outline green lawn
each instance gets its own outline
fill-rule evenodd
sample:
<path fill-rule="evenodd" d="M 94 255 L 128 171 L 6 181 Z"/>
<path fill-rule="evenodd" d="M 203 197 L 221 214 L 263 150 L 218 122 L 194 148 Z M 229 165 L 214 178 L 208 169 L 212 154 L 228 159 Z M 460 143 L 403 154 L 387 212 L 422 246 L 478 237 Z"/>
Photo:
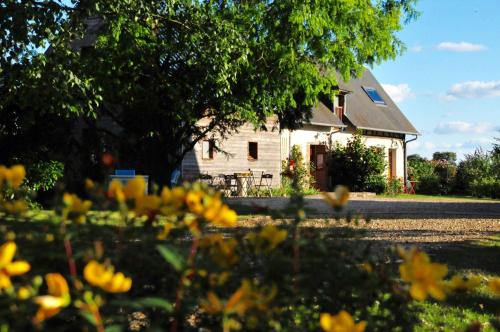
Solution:
<path fill-rule="evenodd" d="M 395 195 L 381 194 L 376 196 L 378 197 L 385 198 L 389 198 L 409 200 L 415 200 L 438 201 L 479 201 L 477 200 L 484 201 L 491 201 L 500 202 L 500 199 L 484 198 L 480 198 L 468 196 L 450 195 L 443 196 L 439 195 L 435 195 L 413 194 L 401 194 Z"/>
<path fill-rule="evenodd" d="M 454 331 L 463 331 L 474 322 L 480 322 L 482 326 L 481 332 L 498 331 L 500 326 L 500 300 L 484 284 L 476 290 L 467 294 L 461 294 L 450 297 L 446 302 L 427 301 L 420 303 L 415 303 L 414 308 L 418 313 L 419 322 L 414 331 Z M 485 280 L 498 275 L 499 267 L 498 249 L 500 245 L 500 234 L 484 240 L 456 245 L 448 245 L 448 248 L 438 248 L 432 251 L 433 259 L 442 262 L 447 262 L 451 273 L 459 273 L 463 275 L 475 274 L 480 276 Z"/>

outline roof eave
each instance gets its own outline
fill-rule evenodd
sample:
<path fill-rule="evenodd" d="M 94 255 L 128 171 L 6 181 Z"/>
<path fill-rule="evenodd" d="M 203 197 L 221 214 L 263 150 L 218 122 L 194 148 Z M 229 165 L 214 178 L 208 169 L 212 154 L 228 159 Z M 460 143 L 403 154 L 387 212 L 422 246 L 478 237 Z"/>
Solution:
<path fill-rule="evenodd" d="M 367 130 L 371 130 L 384 132 L 393 133 L 404 134 L 421 136 L 421 133 L 417 132 L 412 132 L 393 130 L 379 128 L 363 127 L 356 126 L 357 129 Z"/>
<path fill-rule="evenodd" d="M 306 123 L 312 125 L 321 126 L 330 127 L 343 128 L 347 127 L 347 125 L 339 125 L 330 123 L 312 122 L 311 122 Z"/>

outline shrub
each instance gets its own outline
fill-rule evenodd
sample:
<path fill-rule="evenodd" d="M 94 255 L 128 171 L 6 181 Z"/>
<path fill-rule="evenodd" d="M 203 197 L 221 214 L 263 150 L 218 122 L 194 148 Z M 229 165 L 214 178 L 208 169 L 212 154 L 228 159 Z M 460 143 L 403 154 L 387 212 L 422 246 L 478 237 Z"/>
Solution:
<path fill-rule="evenodd" d="M 281 188 L 276 189 L 273 193 L 280 194 L 277 196 L 288 196 L 295 191 L 298 190 L 303 193 L 314 191 L 313 186 L 315 180 L 311 174 L 311 165 L 309 165 L 305 162 L 299 145 L 293 145 L 290 157 L 286 160 L 282 161 L 282 175 Z"/>
<path fill-rule="evenodd" d="M 434 160 L 431 162 L 434 168 L 434 173 L 438 176 L 439 180 L 439 194 L 445 195 L 451 193 L 455 185 L 457 168 L 454 164 L 450 162 L 445 160 L 435 161 Z"/>
<path fill-rule="evenodd" d="M 436 194 L 448 194 L 452 192 L 454 188 L 457 168 L 454 164 L 454 157 L 452 153 L 435 153 L 433 157 L 442 157 L 442 159 L 430 161 L 421 157 L 413 157 L 408 159 L 408 174 L 410 179 L 417 181 L 415 189 L 418 193 L 435 195 Z M 449 162 L 446 158 L 453 160 Z"/>
<path fill-rule="evenodd" d="M 420 181 L 420 179 L 424 177 L 428 177 L 434 174 L 434 168 L 431 162 L 426 159 L 417 155 L 418 157 L 408 156 L 408 175 L 411 180 Z"/>
<path fill-rule="evenodd" d="M 403 193 L 404 189 L 403 183 L 402 179 L 398 178 L 392 178 L 394 179 L 389 179 L 387 187 L 387 194 L 394 196 L 399 194 Z"/>
<path fill-rule="evenodd" d="M 458 164 L 455 186 L 456 191 L 470 195 L 474 195 L 474 192 L 472 188 L 472 183 L 475 181 L 479 181 L 483 178 L 488 177 L 495 176 L 493 169 L 493 159 L 491 154 L 478 148 L 474 153 L 465 155 L 465 158 Z"/>
<path fill-rule="evenodd" d="M 379 181 L 373 176 L 381 176 L 385 171 L 386 164 L 384 150 L 378 147 L 368 147 L 363 144 L 361 136 L 357 133 L 347 143 L 345 147 L 337 143 L 329 153 L 328 164 L 328 173 L 332 180 L 333 186 L 340 185 L 344 185 L 348 187 L 353 191 L 368 191 L 368 184 L 372 185 L 375 181 Z"/>
<path fill-rule="evenodd" d="M 31 190 L 38 191 L 40 190 L 45 191 L 52 189 L 56 184 L 58 180 L 62 179 L 64 172 L 64 165 L 61 161 L 51 160 L 49 161 L 40 161 L 33 164 L 27 167 L 27 179 L 25 183 Z"/>
<path fill-rule="evenodd" d="M 470 186 L 470 191 L 473 196 L 480 197 L 500 198 L 500 179 L 495 177 L 484 177 L 482 178 L 473 180 Z"/>
<path fill-rule="evenodd" d="M 415 191 L 418 193 L 433 195 L 441 194 L 440 193 L 440 181 L 439 177 L 435 174 L 431 174 L 431 175 L 424 176 L 419 179 L 419 181 L 416 186 Z"/>
<path fill-rule="evenodd" d="M 371 175 L 367 177 L 365 185 L 365 190 L 370 192 L 374 192 L 378 194 L 386 192 L 387 188 L 387 180 L 385 176 L 383 175 Z"/>

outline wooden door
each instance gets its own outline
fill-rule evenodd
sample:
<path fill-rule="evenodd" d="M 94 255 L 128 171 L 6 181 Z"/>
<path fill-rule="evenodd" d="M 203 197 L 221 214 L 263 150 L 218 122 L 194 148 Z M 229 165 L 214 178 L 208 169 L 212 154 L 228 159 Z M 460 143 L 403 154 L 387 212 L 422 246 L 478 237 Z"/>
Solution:
<path fill-rule="evenodd" d="M 326 160 L 326 145 L 310 145 L 310 163 L 315 166 L 311 174 L 315 180 L 314 187 L 321 191 L 327 191 L 328 189 L 327 179 L 328 179 L 327 173 Z"/>
<path fill-rule="evenodd" d="M 389 149 L 388 152 L 388 175 L 389 179 L 391 179 L 395 178 L 394 159 L 394 151 L 393 149 Z"/>

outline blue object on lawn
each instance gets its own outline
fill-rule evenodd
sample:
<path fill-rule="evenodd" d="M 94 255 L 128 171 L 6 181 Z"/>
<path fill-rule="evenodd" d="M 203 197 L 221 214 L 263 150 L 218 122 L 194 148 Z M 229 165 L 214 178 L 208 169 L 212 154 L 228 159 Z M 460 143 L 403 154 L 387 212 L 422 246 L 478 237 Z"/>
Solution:
<path fill-rule="evenodd" d="M 170 182 L 171 186 L 174 186 L 178 184 L 181 174 L 181 173 L 179 169 L 176 169 L 172 172 Z"/>
<path fill-rule="evenodd" d="M 135 176 L 135 170 L 131 169 L 118 169 L 116 170 L 115 171 L 115 175 L 124 176 Z"/>

